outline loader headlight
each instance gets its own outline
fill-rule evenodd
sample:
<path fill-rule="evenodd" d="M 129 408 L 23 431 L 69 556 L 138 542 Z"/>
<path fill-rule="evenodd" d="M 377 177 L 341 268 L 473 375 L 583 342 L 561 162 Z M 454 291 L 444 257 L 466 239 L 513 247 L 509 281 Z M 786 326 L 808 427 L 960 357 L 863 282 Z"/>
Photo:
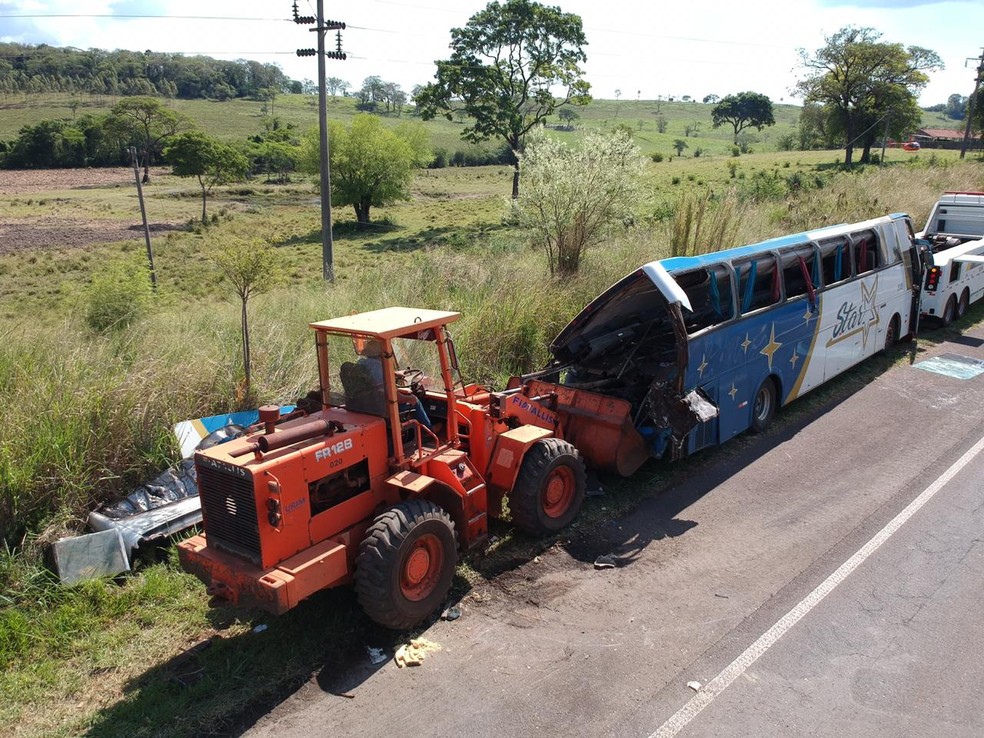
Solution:
<path fill-rule="evenodd" d="M 278 528 L 282 520 L 281 507 L 279 499 L 271 497 L 267 499 L 268 519 L 269 524 L 274 528 Z"/>

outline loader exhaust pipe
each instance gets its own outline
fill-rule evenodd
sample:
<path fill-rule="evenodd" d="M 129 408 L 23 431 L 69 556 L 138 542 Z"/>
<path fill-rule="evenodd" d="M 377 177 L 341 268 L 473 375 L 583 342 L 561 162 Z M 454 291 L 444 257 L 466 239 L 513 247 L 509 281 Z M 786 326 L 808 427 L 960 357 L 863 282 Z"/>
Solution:
<path fill-rule="evenodd" d="M 229 454 L 234 458 L 253 453 L 264 453 L 282 448 L 303 441 L 327 435 L 333 435 L 336 430 L 342 430 L 335 421 L 316 419 L 300 425 L 274 433 L 272 427 L 267 426 L 266 434 L 258 436 L 253 441 Z"/>

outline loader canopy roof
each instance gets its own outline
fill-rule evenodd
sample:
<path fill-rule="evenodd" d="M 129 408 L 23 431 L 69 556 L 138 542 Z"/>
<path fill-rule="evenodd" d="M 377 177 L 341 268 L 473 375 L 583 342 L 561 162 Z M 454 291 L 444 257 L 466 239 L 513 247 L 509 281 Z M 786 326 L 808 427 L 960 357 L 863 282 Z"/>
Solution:
<path fill-rule="evenodd" d="M 400 307 L 391 307 L 318 322 L 311 323 L 310 327 L 317 330 L 382 338 L 392 338 L 445 325 L 460 318 L 460 313 L 423 309 Z"/>

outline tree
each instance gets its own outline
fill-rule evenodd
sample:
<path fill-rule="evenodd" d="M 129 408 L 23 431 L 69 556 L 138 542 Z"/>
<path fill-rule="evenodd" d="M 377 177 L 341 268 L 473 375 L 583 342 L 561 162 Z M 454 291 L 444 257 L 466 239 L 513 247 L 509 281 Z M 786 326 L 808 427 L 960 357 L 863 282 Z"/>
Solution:
<path fill-rule="evenodd" d="M 191 123 L 187 118 L 163 106 L 159 99 L 148 97 L 134 97 L 121 100 L 112 109 L 107 122 L 108 127 L 126 141 L 135 139 L 141 142 L 141 150 L 144 168 L 143 183 L 150 182 L 149 170 L 155 155 L 160 153 L 169 138 L 181 131 L 191 128 Z"/>
<path fill-rule="evenodd" d="M 215 185 L 221 184 L 243 178 L 248 168 L 248 162 L 245 156 L 231 146 L 222 143 L 204 133 L 195 131 L 183 133 L 175 137 L 165 150 L 165 155 L 172 166 L 174 174 L 184 177 L 196 177 L 200 185 L 202 194 L 202 223 L 206 222 L 207 216 L 206 209 L 207 197 Z"/>
<path fill-rule="evenodd" d="M 378 117 L 363 113 L 354 116 L 349 128 L 333 120 L 329 126 L 329 150 L 333 205 L 353 205 L 358 224 L 363 227 L 370 222 L 370 208 L 386 205 L 397 200 L 408 200 L 414 169 L 427 165 L 431 156 L 427 140 L 427 133 L 419 123 L 404 123 L 392 129 L 386 128 Z M 307 171 L 318 172 L 320 164 L 317 131 L 312 131 L 304 140 L 303 166 Z"/>
<path fill-rule="evenodd" d="M 33 125 L 27 125 L 21 128 L 17 138 L 10 145 L 10 149 L 5 160 L 4 166 L 11 169 L 23 169 L 73 167 L 83 166 L 85 162 L 85 138 L 83 132 L 76 126 L 64 121 L 45 119 Z"/>
<path fill-rule="evenodd" d="M 953 120 L 963 120 L 965 116 L 968 98 L 956 93 L 949 95 L 947 102 L 944 107 L 944 112 L 947 117 Z"/>
<path fill-rule="evenodd" d="M 440 115 L 452 121 L 456 111 L 464 110 L 472 122 L 460 133 L 463 139 L 476 143 L 492 138 L 503 139 L 516 156 L 523 151 L 526 134 L 538 126 L 559 107 L 571 104 L 586 105 L 590 100 L 588 83 L 582 79 L 583 72 L 578 65 L 587 60 L 581 46 L 587 45 L 580 17 L 528 0 L 507 0 L 501 4 L 495 1 L 471 17 L 465 27 L 451 29 L 451 59 L 437 62 L 436 81 L 425 86 L 415 100 L 422 117 L 428 120 Z M 512 195 L 515 200 L 519 194 L 520 165 L 517 158 L 513 178 Z M 554 89 L 562 90 L 560 98 L 553 96 Z"/>
<path fill-rule="evenodd" d="M 701 100 L 705 104 L 712 104 L 717 103 L 720 99 L 719 95 L 713 94 L 708 94 Z"/>
<path fill-rule="evenodd" d="M 828 147 L 831 137 L 829 126 L 828 113 L 823 107 L 815 103 L 807 103 L 801 108 L 798 125 L 798 146 L 801 151 L 820 149 Z"/>
<path fill-rule="evenodd" d="M 270 244 L 258 239 L 243 239 L 232 237 L 226 237 L 211 251 L 210 258 L 222 275 L 232 286 L 241 303 L 241 333 L 243 352 L 244 380 L 244 397 L 248 399 L 251 395 L 251 358 L 248 315 L 247 309 L 250 298 L 267 290 L 276 281 L 278 274 L 276 253 Z"/>
<path fill-rule="evenodd" d="M 544 248 L 547 255 L 551 273 L 566 276 L 576 274 L 586 249 L 601 239 L 609 227 L 623 222 L 632 215 L 632 209 L 640 197 L 639 179 L 643 170 L 643 161 L 638 149 L 623 132 L 607 136 L 595 133 L 587 135 L 582 145 L 574 146 L 549 138 L 540 130 L 530 134 L 521 162 L 525 188 L 517 201 L 521 223 L 530 229 L 532 240 Z"/>
<path fill-rule="evenodd" d="M 942 69 L 943 64 L 935 52 L 916 46 L 905 48 L 901 44 L 880 42 L 881 34 L 873 29 L 847 26 L 825 40 L 827 44 L 812 55 L 800 48 L 801 63 L 808 75 L 794 87 L 805 103 L 817 103 L 827 108 L 844 141 L 846 166 L 852 165 L 854 145 L 874 125 L 907 99 L 915 99 L 916 95 L 928 82 L 927 71 Z"/>
<path fill-rule="evenodd" d="M 558 116 L 564 123 L 567 130 L 572 131 L 574 130 L 574 123 L 581 117 L 573 108 L 565 107 L 558 112 Z"/>
<path fill-rule="evenodd" d="M 766 126 L 771 126 L 775 124 L 772 102 L 767 96 L 753 92 L 742 92 L 735 95 L 728 95 L 715 105 L 711 112 L 713 127 L 717 128 L 726 122 L 731 124 L 734 130 L 733 143 L 737 144 L 739 133 L 747 127 L 753 127 L 759 130 Z"/>
<path fill-rule="evenodd" d="M 676 151 L 678 156 L 682 155 L 684 149 L 688 148 L 688 145 L 686 141 L 682 139 L 675 139 L 673 143 L 673 147 Z"/>
<path fill-rule="evenodd" d="M 344 95 L 349 86 L 348 82 L 338 77 L 330 77 L 325 80 L 325 89 L 333 98 L 340 92 Z M 318 89 L 313 82 L 311 84 L 314 88 L 314 92 L 317 93 Z"/>
<path fill-rule="evenodd" d="M 971 126 L 972 132 L 976 130 L 978 134 L 984 134 L 984 87 L 981 87 L 976 93 L 969 98 L 968 103 Z"/>

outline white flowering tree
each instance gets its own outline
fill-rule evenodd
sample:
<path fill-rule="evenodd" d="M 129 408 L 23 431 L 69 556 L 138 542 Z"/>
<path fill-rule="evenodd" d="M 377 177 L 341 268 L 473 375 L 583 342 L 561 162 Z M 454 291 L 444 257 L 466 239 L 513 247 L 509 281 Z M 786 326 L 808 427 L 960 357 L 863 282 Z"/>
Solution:
<path fill-rule="evenodd" d="M 567 276 L 577 273 L 586 249 L 604 238 L 613 225 L 622 224 L 630 217 L 641 195 L 640 177 L 645 165 L 639 150 L 623 131 L 608 135 L 591 133 L 578 145 L 571 145 L 549 138 L 540 130 L 530 135 L 520 163 L 524 185 L 518 203 L 521 224 L 529 229 L 532 241 L 544 248 L 552 274 Z"/>

